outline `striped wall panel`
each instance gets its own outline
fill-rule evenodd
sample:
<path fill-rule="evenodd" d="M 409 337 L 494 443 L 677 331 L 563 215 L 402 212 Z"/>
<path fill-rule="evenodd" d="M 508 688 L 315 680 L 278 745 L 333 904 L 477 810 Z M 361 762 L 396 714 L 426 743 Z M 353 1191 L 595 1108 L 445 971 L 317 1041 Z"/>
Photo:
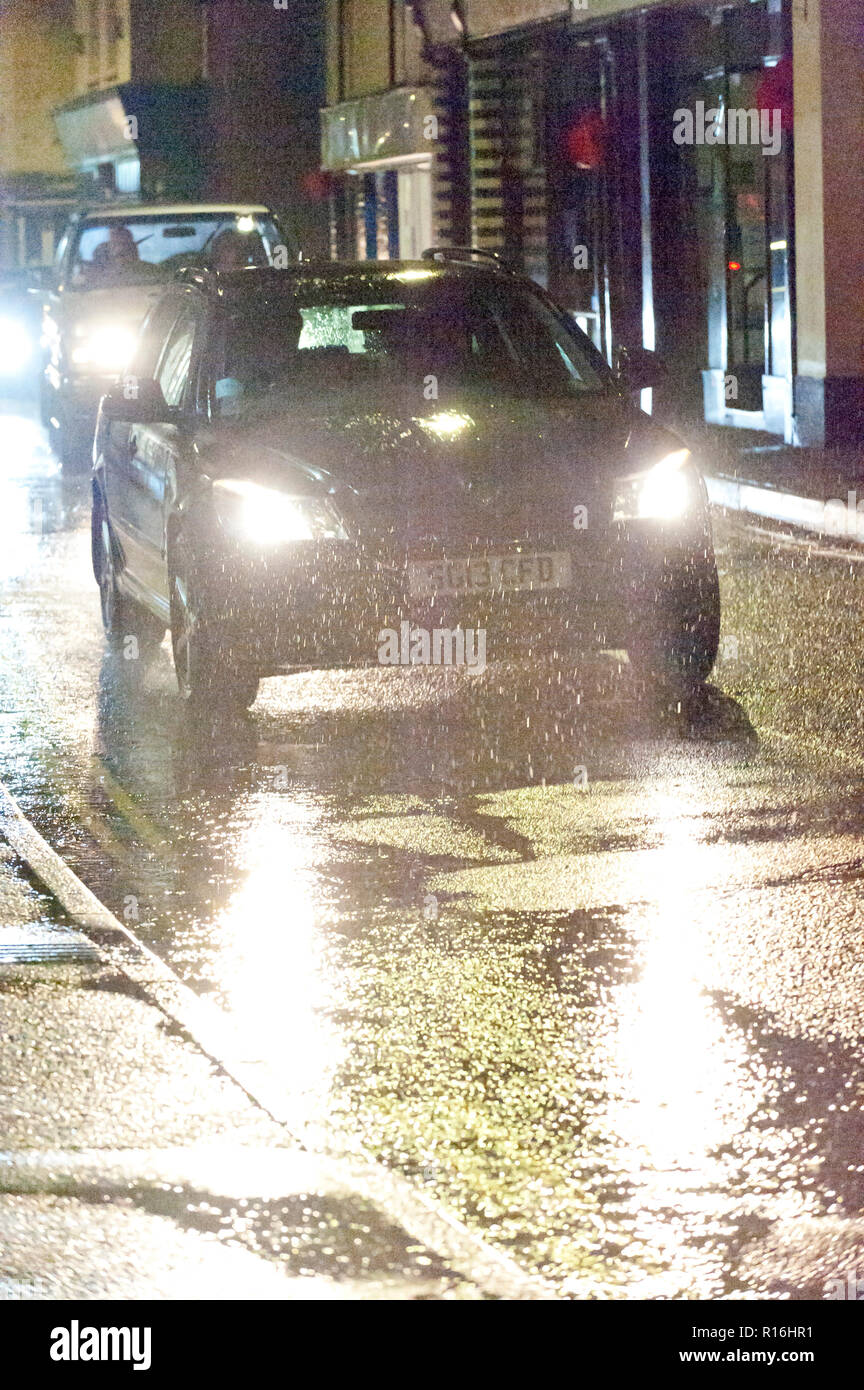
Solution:
<path fill-rule="evenodd" d="M 472 243 L 482 249 L 508 253 L 538 279 L 545 280 L 547 273 L 547 229 L 543 94 L 546 82 L 544 56 L 541 50 L 511 51 L 472 60 L 469 69 L 469 119 L 472 193 Z"/>

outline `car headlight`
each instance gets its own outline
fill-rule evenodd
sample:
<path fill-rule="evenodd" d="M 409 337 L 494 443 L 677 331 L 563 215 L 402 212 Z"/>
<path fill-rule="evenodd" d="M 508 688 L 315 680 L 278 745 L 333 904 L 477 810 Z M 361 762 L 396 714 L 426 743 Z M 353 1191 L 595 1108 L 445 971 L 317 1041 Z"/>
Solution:
<path fill-rule="evenodd" d="M 690 472 L 685 466 L 690 457 L 690 450 L 683 449 L 670 453 L 651 468 L 641 473 L 619 480 L 613 516 L 615 520 L 648 519 L 673 521 L 682 517 L 691 506 L 693 499 L 693 487 Z"/>
<path fill-rule="evenodd" d="M 295 496 L 248 481 L 227 479 L 214 482 L 213 491 L 217 513 L 226 530 L 237 539 L 258 545 L 269 546 L 288 542 L 327 539 L 345 539 L 345 532 L 336 513 L 326 499 Z"/>
<path fill-rule="evenodd" d="M 0 375 L 7 376 L 17 375 L 28 367 L 34 346 L 34 337 L 23 322 L 14 318 L 1 318 L 0 323 Z"/>
<path fill-rule="evenodd" d="M 125 369 L 136 345 L 137 335 L 133 329 L 117 325 L 105 325 L 84 331 L 83 341 L 72 349 L 71 358 L 74 365 L 119 374 Z"/>

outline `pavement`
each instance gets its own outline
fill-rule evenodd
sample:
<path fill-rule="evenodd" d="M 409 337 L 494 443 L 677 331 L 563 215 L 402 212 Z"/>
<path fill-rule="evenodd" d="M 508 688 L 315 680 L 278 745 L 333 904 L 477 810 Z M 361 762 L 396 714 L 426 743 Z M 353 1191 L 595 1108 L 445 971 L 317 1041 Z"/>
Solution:
<path fill-rule="evenodd" d="M 763 519 L 772 525 L 790 528 L 794 533 L 828 538 L 833 542 L 864 543 L 864 445 L 825 449 L 793 447 L 766 433 L 706 426 L 685 430 L 706 470 L 709 496 L 715 506 Z"/>
<path fill-rule="evenodd" d="M 149 1002 L 129 976 L 104 962 L 99 951 L 32 882 L 8 846 L 0 843 L 0 1128 L 0 1300 L 217 1299 L 279 1300 L 476 1299 L 484 1295 L 320 1159 L 304 1151 L 161 1011 Z"/>

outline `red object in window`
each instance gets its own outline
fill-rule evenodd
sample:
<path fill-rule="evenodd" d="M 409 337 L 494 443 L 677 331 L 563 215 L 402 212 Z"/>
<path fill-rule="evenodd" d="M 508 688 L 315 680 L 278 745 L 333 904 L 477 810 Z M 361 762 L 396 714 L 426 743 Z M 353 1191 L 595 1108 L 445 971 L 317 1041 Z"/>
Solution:
<path fill-rule="evenodd" d="M 729 271 L 739 271 L 741 268 L 741 263 L 736 261 L 728 261 L 728 267 Z"/>
<path fill-rule="evenodd" d="M 784 55 L 775 66 L 765 69 L 758 82 L 756 92 L 756 105 L 760 111 L 772 111 L 779 108 L 781 114 L 781 129 L 785 131 L 793 129 L 794 115 L 793 84 L 793 65 L 791 55 Z"/>
<path fill-rule="evenodd" d="M 303 176 L 302 187 L 305 196 L 315 201 L 324 201 L 330 194 L 330 174 L 326 171 L 314 170 Z"/>
<path fill-rule="evenodd" d="M 605 163 L 607 135 L 605 123 L 599 111 L 592 110 L 582 114 L 565 133 L 564 142 L 564 149 L 567 160 L 581 170 L 594 170 L 599 168 Z"/>
<path fill-rule="evenodd" d="M 736 205 L 739 213 L 750 213 L 759 216 L 764 215 L 764 199 L 759 193 L 755 193 L 751 191 L 739 192 L 736 197 Z"/>

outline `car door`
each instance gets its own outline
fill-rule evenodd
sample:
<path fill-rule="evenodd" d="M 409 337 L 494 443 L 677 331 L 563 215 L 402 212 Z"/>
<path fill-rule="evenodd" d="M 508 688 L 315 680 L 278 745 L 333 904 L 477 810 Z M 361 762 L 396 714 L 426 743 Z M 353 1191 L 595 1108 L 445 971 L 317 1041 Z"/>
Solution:
<path fill-rule="evenodd" d="M 113 421 L 106 424 L 100 440 L 104 486 L 111 526 L 122 557 L 120 584 L 131 595 L 161 612 L 163 608 L 159 568 L 160 536 L 162 521 L 162 486 L 158 465 L 158 451 L 142 444 L 150 428 L 142 425 Z M 185 299 L 170 293 L 154 307 L 143 326 L 137 350 L 119 389 L 134 392 L 136 381 L 155 378 L 173 335 L 173 331 L 185 307 Z"/>

